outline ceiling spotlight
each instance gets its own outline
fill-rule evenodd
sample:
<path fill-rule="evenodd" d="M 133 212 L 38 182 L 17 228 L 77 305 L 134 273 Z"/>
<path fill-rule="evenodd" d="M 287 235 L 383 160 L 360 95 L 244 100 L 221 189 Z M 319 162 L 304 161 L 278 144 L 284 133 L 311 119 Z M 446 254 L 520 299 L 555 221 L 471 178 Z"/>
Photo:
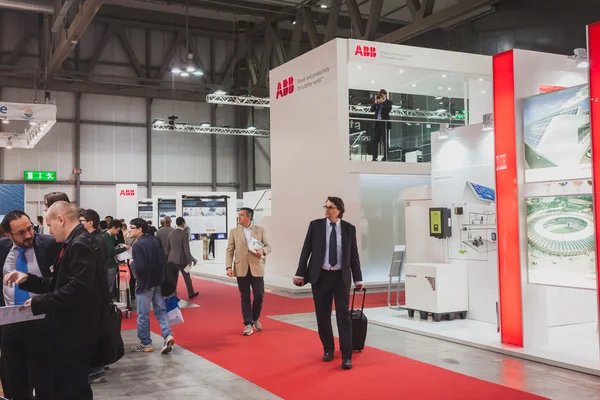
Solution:
<path fill-rule="evenodd" d="M 448 110 L 441 108 L 436 111 L 437 112 L 445 112 Z"/>
<path fill-rule="evenodd" d="M 204 122 L 199 126 L 203 128 L 210 127 L 210 123 L 206 122 Z"/>
<path fill-rule="evenodd" d="M 31 121 L 28 123 L 32 126 L 35 126 L 36 124 L 36 122 L 35 121 Z"/>
<path fill-rule="evenodd" d="M 485 80 L 483 78 L 479 78 L 479 82 L 483 82 Z"/>
<path fill-rule="evenodd" d="M 403 74 L 405 71 L 401 69 L 399 70 L 399 74 Z"/>
<path fill-rule="evenodd" d="M 451 91 L 453 89 L 450 87 L 448 87 L 448 91 Z"/>
<path fill-rule="evenodd" d="M 410 85 L 413 87 L 414 87 L 418 86 L 415 84 Z"/>
<path fill-rule="evenodd" d="M 375 80 L 371 80 L 370 82 L 371 84 L 375 84 L 376 83 Z"/>
<path fill-rule="evenodd" d="M 296 25 L 296 20 L 292 21 L 292 24 L 295 25 Z"/>
<path fill-rule="evenodd" d="M 194 57 L 192 53 L 188 53 L 187 57 L 188 59 L 187 68 L 186 66 L 186 71 L 191 73 L 195 71 L 196 69 L 193 60 Z"/>
<path fill-rule="evenodd" d="M 438 87 L 439 90 L 442 90 L 444 88 L 442 87 Z"/>
<path fill-rule="evenodd" d="M 213 93 L 216 95 L 225 95 L 228 93 L 222 90 L 217 90 Z"/>
<path fill-rule="evenodd" d="M 361 70 L 362 68 L 362 66 L 360 65 L 356 65 L 356 69 Z"/>
<path fill-rule="evenodd" d="M 442 99 L 444 97 L 440 96 L 436 96 L 435 99 L 438 100 Z"/>
<path fill-rule="evenodd" d="M 10 121 L 7 119 L 3 119 L 2 122 L 4 124 L 9 124 Z"/>
<path fill-rule="evenodd" d="M 193 72 L 193 75 L 196 76 L 202 76 L 203 74 L 203 72 L 198 70 L 197 70 Z"/>
<path fill-rule="evenodd" d="M 180 69 L 176 67 L 175 67 L 171 70 L 173 74 L 180 74 L 182 72 L 181 69 Z"/>
<path fill-rule="evenodd" d="M 442 78 L 446 78 L 448 76 L 444 74 L 441 75 Z"/>
<path fill-rule="evenodd" d="M 328 6 L 324 4 L 322 4 L 321 3 L 320 8 L 324 9 L 328 8 Z"/>
<path fill-rule="evenodd" d="M 153 125 L 156 124 L 164 124 L 164 119 L 160 118 L 158 118 L 153 120 Z"/>
<path fill-rule="evenodd" d="M 484 90 L 480 93 L 485 94 L 486 94 L 486 91 Z"/>
<path fill-rule="evenodd" d="M 256 126 L 252 125 L 249 125 L 247 128 L 247 130 L 252 131 L 256 130 L 257 129 Z"/>
<path fill-rule="evenodd" d="M 190 74 L 187 72 L 183 72 L 179 75 L 182 77 L 189 77 Z"/>
<path fill-rule="evenodd" d="M 443 105 L 443 102 L 439 102 L 440 105 Z"/>

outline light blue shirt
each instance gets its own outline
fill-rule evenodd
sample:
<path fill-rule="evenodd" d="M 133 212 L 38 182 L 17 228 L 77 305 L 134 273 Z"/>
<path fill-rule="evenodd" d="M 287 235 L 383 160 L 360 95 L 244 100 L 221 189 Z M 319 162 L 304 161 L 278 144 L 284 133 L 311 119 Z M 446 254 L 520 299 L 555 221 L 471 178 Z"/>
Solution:
<path fill-rule="evenodd" d="M 328 219 L 325 220 L 326 226 L 326 246 L 324 263 L 322 268 L 326 270 L 341 270 L 342 254 L 342 241 L 341 222 L 340 218 L 336 223 L 336 227 L 335 227 L 337 239 L 337 263 L 334 267 L 329 264 L 329 251 L 330 237 L 332 230 L 331 221 Z"/>

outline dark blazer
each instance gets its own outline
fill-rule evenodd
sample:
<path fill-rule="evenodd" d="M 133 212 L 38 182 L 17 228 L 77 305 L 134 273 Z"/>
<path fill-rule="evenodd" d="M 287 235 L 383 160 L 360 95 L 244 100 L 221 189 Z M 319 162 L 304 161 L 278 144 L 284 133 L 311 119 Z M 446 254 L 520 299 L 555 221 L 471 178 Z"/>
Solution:
<path fill-rule="evenodd" d="M 38 277 L 31 274 L 26 281 L 20 285 L 21 289 L 42 295 L 32 298 L 31 307 L 34 315 L 47 314 L 50 318 L 59 338 L 59 346 L 70 350 L 96 343 L 106 330 L 102 323 L 108 313 L 108 295 L 107 269 L 100 250 L 91 234 L 87 232 L 82 225 L 78 225 L 71 233 L 63 244 L 64 253 L 56 261 L 52 278 Z"/>
<path fill-rule="evenodd" d="M 392 101 L 388 99 L 386 99 L 382 104 L 381 116 L 382 120 L 390 120 L 390 113 L 392 110 Z M 371 106 L 371 111 L 374 112 L 374 119 L 377 119 L 378 109 L 378 105 L 379 104 L 375 103 Z"/>
<path fill-rule="evenodd" d="M 168 235 L 166 248 L 167 262 L 179 265 L 188 265 L 193 262 L 194 258 L 191 254 L 190 247 L 190 238 L 188 233 L 181 229 L 176 229 Z"/>
<path fill-rule="evenodd" d="M 318 280 L 320 276 L 324 262 L 326 250 L 326 219 L 318 219 L 310 223 L 302 250 L 296 275 L 305 278 L 305 282 L 309 282 L 314 285 Z M 356 230 L 355 226 L 343 220 L 341 221 L 342 237 L 342 272 L 345 285 L 349 289 L 353 278 L 355 282 L 362 281 L 362 275 L 357 245 Z"/>
<path fill-rule="evenodd" d="M 48 278 L 52 276 L 51 268 L 55 261 L 62 247 L 62 245 L 56 242 L 52 236 L 36 234 L 34 240 L 34 250 L 37 262 L 43 277 Z M 5 237 L 0 239 L 0 265 L 3 268 L 6 259 L 14 243 L 9 239 Z M 0 294 L 0 306 L 5 306 L 4 296 Z"/>

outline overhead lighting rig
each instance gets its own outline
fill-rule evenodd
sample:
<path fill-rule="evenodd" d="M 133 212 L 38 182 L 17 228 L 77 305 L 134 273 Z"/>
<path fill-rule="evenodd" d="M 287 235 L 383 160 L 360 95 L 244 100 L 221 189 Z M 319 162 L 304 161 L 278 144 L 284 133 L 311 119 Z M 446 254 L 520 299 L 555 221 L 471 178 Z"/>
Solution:
<path fill-rule="evenodd" d="M 271 133 L 267 130 L 258 129 L 254 126 L 250 126 L 246 128 L 212 127 L 209 123 L 205 122 L 198 125 L 188 124 L 184 122 L 179 122 L 175 123 L 175 120 L 169 121 L 169 123 L 165 123 L 163 119 L 155 119 L 151 128 L 156 131 L 168 131 L 185 132 L 237 136 L 246 136 L 269 137 Z"/>

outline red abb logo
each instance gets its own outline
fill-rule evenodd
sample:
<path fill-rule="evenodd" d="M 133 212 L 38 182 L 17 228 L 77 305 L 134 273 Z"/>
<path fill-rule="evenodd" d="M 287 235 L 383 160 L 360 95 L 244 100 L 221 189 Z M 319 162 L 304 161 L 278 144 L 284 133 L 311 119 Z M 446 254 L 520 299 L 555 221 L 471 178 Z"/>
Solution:
<path fill-rule="evenodd" d="M 122 196 L 135 196 L 135 190 L 131 189 L 133 190 L 121 190 L 119 195 Z"/>
<path fill-rule="evenodd" d="M 356 46 L 355 55 L 356 56 L 358 55 L 364 57 L 368 57 L 375 58 L 377 54 L 376 47 L 362 46 L 358 45 L 360 46 Z"/>
<path fill-rule="evenodd" d="M 292 77 L 288 77 L 290 78 L 285 79 L 277 84 L 277 88 L 276 99 L 286 96 L 294 92 L 294 78 Z"/>

